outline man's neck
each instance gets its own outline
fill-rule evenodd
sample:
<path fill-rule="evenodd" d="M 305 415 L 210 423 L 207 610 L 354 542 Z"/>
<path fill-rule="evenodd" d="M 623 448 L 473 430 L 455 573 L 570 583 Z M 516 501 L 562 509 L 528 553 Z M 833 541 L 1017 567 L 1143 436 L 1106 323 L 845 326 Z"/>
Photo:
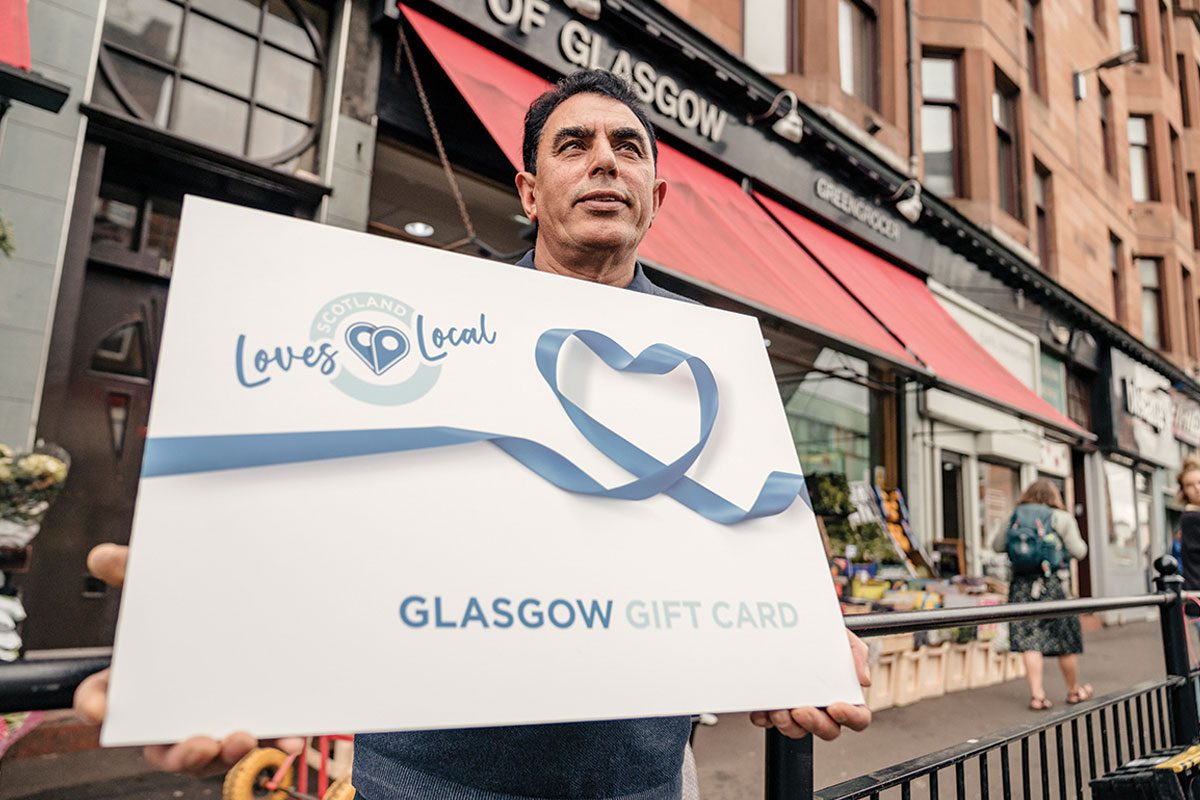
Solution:
<path fill-rule="evenodd" d="M 628 287 L 636 275 L 636 252 L 617 257 L 603 254 L 572 254 L 568 257 L 554 253 L 550 247 L 540 244 L 534 250 L 534 265 L 538 270 L 623 288 Z"/>

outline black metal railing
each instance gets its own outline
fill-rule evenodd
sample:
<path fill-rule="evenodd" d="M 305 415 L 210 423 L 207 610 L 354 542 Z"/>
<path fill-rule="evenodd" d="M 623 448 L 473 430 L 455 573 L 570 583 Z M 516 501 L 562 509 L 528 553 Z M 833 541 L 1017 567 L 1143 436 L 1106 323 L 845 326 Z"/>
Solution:
<path fill-rule="evenodd" d="M 812 737 L 792 741 L 772 730 L 767 732 L 765 796 L 769 800 L 850 800 L 895 797 L 906 800 L 919 795 L 940 800 L 943 788 L 958 800 L 970 797 L 1075 800 L 1090 798 L 1089 782 L 1130 760 L 1161 748 L 1194 742 L 1200 735 L 1200 719 L 1197 712 L 1197 684 L 1200 673 L 1190 669 L 1182 582 L 1175 560 L 1167 556 L 1156 561 L 1156 593 L 1141 596 L 1036 602 L 976 608 L 865 615 L 847 618 L 847 627 L 864 637 L 1138 608 L 1158 608 L 1166 676 L 1161 681 L 1146 683 L 1080 704 L 1042 719 L 1042 723 L 998 732 L 814 791 Z M 0 666 L 0 712 L 69 708 L 75 688 L 87 676 L 109 665 L 106 657 L 30 660 Z"/>
<path fill-rule="evenodd" d="M 847 618 L 847 627 L 865 637 L 965 626 L 1067 616 L 1134 608 L 1158 608 L 1166 674 L 1162 679 L 1081 703 L 1071 709 L 1045 717 L 1041 723 L 981 736 L 967 742 L 814 791 L 812 738 L 793 741 L 769 730 L 766 754 L 766 800 L 844 800 L 927 797 L 981 798 L 1090 799 L 1089 782 L 1127 762 L 1164 747 L 1193 743 L 1200 734 L 1196 687 L 1199 673 L 1190 670 L 1182 582 L 1176 561 L 1166 556 L 1155 563 L 1157 593 L 1142 596 L 1037 602 L 976 608 L 864 615 Z"/>

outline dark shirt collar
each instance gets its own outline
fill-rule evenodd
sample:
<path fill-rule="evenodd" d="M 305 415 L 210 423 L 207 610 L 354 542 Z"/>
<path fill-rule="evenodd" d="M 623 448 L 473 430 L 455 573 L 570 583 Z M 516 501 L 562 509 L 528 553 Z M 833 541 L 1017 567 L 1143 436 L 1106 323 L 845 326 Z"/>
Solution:
<path fill-rule="evenodd" d="M 654 294 L 657 287 L 653 284 L 645 274 L 640 262 L 635 262 L 635 273 L 633 279 L 625 288 L 641 293 Z M 518 266 L 527 268 L 536 269 L 534 261 L 534 250 L 530 248 L 516 264 Z"/>

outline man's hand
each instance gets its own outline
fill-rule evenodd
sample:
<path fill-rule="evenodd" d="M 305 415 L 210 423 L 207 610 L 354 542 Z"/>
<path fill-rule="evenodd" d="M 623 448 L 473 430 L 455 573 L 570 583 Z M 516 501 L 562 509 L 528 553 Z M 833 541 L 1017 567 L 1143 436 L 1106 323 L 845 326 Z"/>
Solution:
<path fill-rule="evenodd" d="M 237 732 L 220 741 L 205 737 L 193 737 L 177 744 L 146 746 L 144 756 L 149 763 L 162 770 L 174 772 L 183 772 L 200 777 L 221 773 L 231 767 L 247 753 L 260 744 L 249 733 Z M 106 714 L 109 670 L 106 669 L 85 679 L 77 689 L 74 698 L 74 711 L 87 722 L 100 723 Z M 119 587 L 123 584 L 128 556 L 128 547 L 114 544 L 100 544 L 88 554 L 87 565 L 90 572 L 110 586 Z M 288 752 L 299 752 L 306 744 L 302 738 L 287 738 L 268 743 Z"/>
<path fill-rule="evenodd" d="M 752 712 L 750 718 L 754 725 L 764 728 L 776 728 L 786 737 L 798 739 L 810 733 L 830 742 L 839 736 L 843 725 L 855 731 L 863 731 L 871 723 L 871 711 L 865 706 L 846 703 L 835 703 L 824 709 L 811 707 Z M 868 688 L 871 684 L 868 663 L 868 646 L 851 632 L 847 631 L 860 685 Z"/>

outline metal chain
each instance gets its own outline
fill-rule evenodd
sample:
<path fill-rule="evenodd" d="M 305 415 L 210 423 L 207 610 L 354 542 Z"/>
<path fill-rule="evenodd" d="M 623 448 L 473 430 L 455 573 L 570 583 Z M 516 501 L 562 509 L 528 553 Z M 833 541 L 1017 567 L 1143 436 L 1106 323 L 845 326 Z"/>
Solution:
<path fill-rule="evenodd" d="M 435 148 L 458 207 L 459 213 L 467 234 L 466 242 L 476 243 L 477 235 L 446 152 L 418 71 L 412 49 L 408 44 L 403 23 L 397 25 L 399 36 L 399 45 L 403 50 L 412 73 L 414 82 L 427 124 L 431 132 Z M 399 62 L 395 70 L 399 73 Z"/>

